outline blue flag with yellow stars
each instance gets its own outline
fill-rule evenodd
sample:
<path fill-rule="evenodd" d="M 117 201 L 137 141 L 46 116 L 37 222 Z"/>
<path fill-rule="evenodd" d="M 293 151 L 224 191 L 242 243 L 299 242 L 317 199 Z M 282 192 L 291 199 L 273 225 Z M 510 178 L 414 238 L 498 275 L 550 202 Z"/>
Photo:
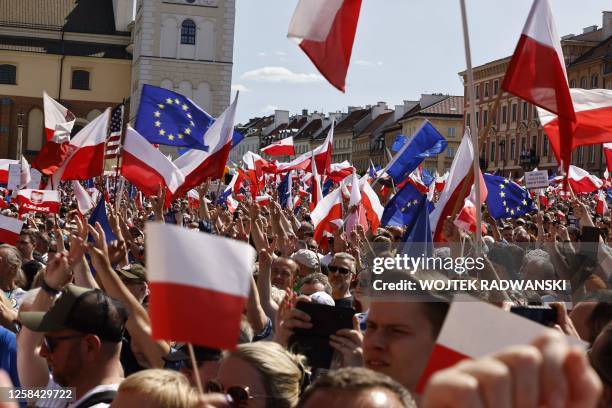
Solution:
<path fill-rule="evenodd" d="M 486 201 L 491 216 L 496 219 L 505 218 L 516 218 L 537 209 L 527 190 L 522 188 L 517 184 L 505 178 L 485 173 L 483 176 L 488 190 L 488 195 Z"/>
<path fill-rule="evenodd" d="M 416 220 L 420 210 L 420 205 L 422 200 L 425 196 L 416 189 L 412 184 L 406 182 L 406 185 L 391 198 L 385 207 L 381 220 L 381 225 L 386 226 L 397 226 L 406 227 L 406 231 L 410 231 Z M 433 204 L 427 201 L 427 209 L 430 213 L 433 209 Z"/>

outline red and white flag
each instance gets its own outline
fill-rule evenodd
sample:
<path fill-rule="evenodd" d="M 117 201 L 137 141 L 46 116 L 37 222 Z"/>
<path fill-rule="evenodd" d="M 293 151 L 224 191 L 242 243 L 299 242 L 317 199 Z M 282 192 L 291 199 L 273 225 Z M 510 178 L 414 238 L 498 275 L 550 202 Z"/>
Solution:
<path fill-rule="evenodd" d="M 200 202 L 199 193 L 194 189 L 188 191 L 187 195 L 188 203 L 189 208 L 194 209 L 199 209 L 200 207 Z"/>
<path fill-rule="evenodd" d="M 341 91 L 345 92 L 345 82 L 351 56 L 361 5 L 361 0 L 300 0 L 293 15 L 288 32 L 288 37 L 298 39 L 300 47 L 306 54 L 321 73 L 332 85 Z"/>
<path fill-rule="evenodd" d="M 219 349 L 235 349 L 239 337 L 241 316 L 251 289 L 251 279 L 256 253 L 252 247 L 242 242 L 221 237 L 187 230 L 173 225 L 160 223 L 147 223 L 146 230 L 147 261 L 149 285 L 151 293 L 149 310 L 152 323 L 152 336 L 156 339 L 176 340 Z"/>
<path fill-rule="evenodd" d="M 270 195 L 266 194 L 262 194 L 264 195 L 260 195 L 255 198 L 255 202 L 260 206 L 267 206 L 273 199 Z"/>
<path fill-rule="evenodd" d="M 45 135 L 46 141 L 41 150 L 31 165 L 40 171 L 44 174 L 51 175 L 60 167 L 69 154 L 68 144 L 70 140 L 70 135 L 76 119 L 74 114 L 49 96 L 46 92 L 43 92 L 44 121 L 45 127 Z"/>
<path fill-rule="evenodd" d="M 603 143 L 603 148 L 606 159 L 608 173 L 612 173 L 612 143 Z"/>
<path fill-rule="evenodd" d="M 9 169 L 9 165 L 12 164 L 18 164 L 21 162 L 17 160 L 4 159 L 0 159 L 0 184 L 8 184 Z"/>
<path fill-rule="evenodd" d="M 185 180 L 181 172 L 161 151 L 157 149 L 134 129 L 128 125 L 126 132 L 123 148 L 122 157 L 122 162 L 120 172 L 122 176 L 134 185 L 147 197 L 158 194 L 160 185 L 168 189 L 172 195 Z"/>
<path fill-rule="evenodd" d="M 603 181 L 597 177 L 591 174 L 587 171 L 579 167 L 570 164 L 569 169 L 568 177 L 570 186 L 574 193 L 578 194 L 585 193 L 590 193 L 594 192 L 599 189 L 603 186 Z"/>
<path fill-rule="evenodd" d="M 299 170 L 312 171 L 311 167 L 313 156 L 316 163 L 318 173 L 322 175 L 330 174 L 334 131 L 334 122 L 333 120 L 325 140 L 323 143 L 311 151 L 304 153 L 288 163 L 278 163 L 276 166 L 276 172 L 285 172 L 291 170 Z"/>
<path fill-rule="evenodd" d="M 81 215 L 84 215 L 94 207 L 94 201 L 91 196 L 84 188 L 79 181 L 73 180 L 72 185 L 74 194 L 77 201 L 77 206 L 79 211 Z"/>
<path fill-rule="evenodd" d="M 15 246 L 17 242 L 24 223 L 24 221 L 2 215 L 0 215 L 0 243 L 3 243 Z"/>
<path fill-rule="evenodd" d="M 58 186 L 60 181 L 65 180 L 83 180 L 103 175 L 105 144 L 107 136 L 110 117 L 110 108 L 107 108 L 104 112 L 88 124 L 76 134 L 69 144 L 69 155 L 58 170 L 52 176 L 54 189 Z"/>
<path fill-rule="evenodd" d="M 606 152 L 606 149 L 612 149 L 612 139 L 612 90 L 600 89 L 587 90 L 583 89 L 570 89 L 576 120 L 572 125 L 573 137 L 567 142 L 572 150 L 579 146 L 599 144 L 603 142 L 609 168 L 612 161 L 612 151 Z M 546 110 L 538 108 L 539 119 L 550 142 L 551 148 L 559 162 L 562 158 L 561 148 L 564 143 L 562 121 L 557 115 Z"/>
<path fill-rule="evenodd" d="M 312 212 L 316 207 L 318 203 L 322 201 L 323 197 L 322 193 L 321 178 L 318 173 L 316 165 L 312 167 L 311 190 L 310 211 Z M 312 156 L 314 162 L 314 152 Z"/>
<path fill-rule="evenodd" d="M 471 298 L 466 298 L 452 302 L 439 335 L 426 367 L 416 388 L 417 393 L 422 393 L 431 375 L 440 370 L 450 367 L 463 360 L 479 358 L 499 352 L 503 349 L 512 346 L 529 344 L 540 336 L 553 330 L 545 326 L 484 302 Z M 584 346 L 585 344 L 575 337 L 567 336 L 567 341 L 573 346 Z"/>
<path fill-rule="evenodd" d="M 341 226 L 343 221 L 342 218 L 342 193 L 341 188 L 337 188 L 326 196 L 320 201 L 316 207 L 311 213 L 311 219 L 315 228 L 313 237 L 317 243 L 322 244 L 324 236 L 327 234 L 332 234 Z"/>
<path fill-rule="evenodd" d="M 600 190 L 597 195 L 596 198 L 596 213 L 603 216 L 603 215 L 607 214 L 609 210 L 606 198 L 606 195 L 603 190 Z"/>
<path fill-rule="evenodd" d="M 294 145 L 293 138 L 294 137 L 291 136 L 275 142 L 261 149 L 261 152 L 266 154 L 270 156 L 281 156 L 286 155 L 291 156 L 295 155 L 295 150 Z"/>
<path fill-rule="evenodd" d="M 363 176 L 360 180 L 360 185 L 362 202 L 361 204 L 365 210 L 366 217 L 369 223 L 370 230 L 374 235 L 380 224 L 380 222 L 384 209 L 377 194 L 372 188 L 367 177 Z"/>
<path fill-rule="evenodd" d="M 449 216 L 453 216 L 455 204 L 457 202 L 463 203 L 469 192 L 474 179 L 473 174 L 471 171 L 474 155 L 469 128 L 466 128 L 464 136 L 451 166 L 450 172 L 444 188 L 434 209 L 430 214 L 430 223 L 433 234 L 433 242 L 443 242 L 442 231 L 444 220 Z"/>
<path fill-rule="evenodd" d="M 356 170 L 348 161 L 346 161 L 339 163 L 331 163 L 330 168 L 328 175 L 327 175 L 331 180 L 335 182 L 339 182 L 343 180 L 350 175 Z"/>
<path fill-rule="evenodd" d="M 570 94 L 560 40 L 558 35 L 549 0 L 534 0 L 522 33 L 506 72 L 502 86 L 503 89 L 535 105 L 552 112 L 560 116 L 573 121 L 575 116 Z"/>
<path fill-rule="evenodd" d="M 40 213 L 59 213 L 60 203 L 59 192 L 56 190 L 43 190 L 23 189 L 18 192 L 17 201 L 19 205 L 19 216 L 21 217 L 23 214 L 31 212 Z"/>
<path fill-rule="evenodd" d="M 175 196 L 180 196 L 195 187 L 205 182 L 208 178 L 215 179 L 219 179 L 223 176 L 226 164 L 229 156 L 234 128 L 234 124 L 238 95 L 232 103 L 215 121 L 211 126 L 206 133 L 205 144 L 209 147 L 208 151 L 199 150 L 193 149 L 177 158 L 174 162 L 177 168 L 181 170 L 185 178 L 184 182 L 175 193 Z"/>

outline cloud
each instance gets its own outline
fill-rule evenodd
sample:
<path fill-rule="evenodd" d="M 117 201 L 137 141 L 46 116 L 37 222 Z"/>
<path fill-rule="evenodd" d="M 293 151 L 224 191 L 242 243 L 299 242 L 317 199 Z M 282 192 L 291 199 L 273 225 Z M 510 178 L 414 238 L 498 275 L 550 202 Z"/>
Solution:
<path fill-rule="evenodd" d="M 258 52 L 257 55 L 259 57 L 266 57 L 267 55 L 267 53 L 263 52 Z"/>
<path fill-rule="evenodd" d="M 251 90 L 245 86 L 241 84 L 232 84 L 231 87 L 231 91 L 233 92 L 237 91 L 243 93 L 247 92 L 251 92 Z"/>
<path fill-rule="evenodd" d="M 380 66 L 384 65 L 382 61 L 378 61 L 374 62 L 374 61 L 362 60 L 358 59 L 353 61 L 353 62 L 355 65 L 371 67 Z"/>
<path fill-rule="evenodd" d="M 324 81 L 323 77 L 317 74 L 311 73 L 296 73 L 284 67 L 274 66 L 270 67 L 264 67 L 246 72 L 240 76 L 241 79 L 261 82 L 278 83 L 312 83 Z"/>
<path fill-rule="evenodd" d="M 279 109 L 279 107 L 274 105 L 265 105 L 260 111 L 261 113 L 266 114 L 274 113 L 275 110 Z"/>

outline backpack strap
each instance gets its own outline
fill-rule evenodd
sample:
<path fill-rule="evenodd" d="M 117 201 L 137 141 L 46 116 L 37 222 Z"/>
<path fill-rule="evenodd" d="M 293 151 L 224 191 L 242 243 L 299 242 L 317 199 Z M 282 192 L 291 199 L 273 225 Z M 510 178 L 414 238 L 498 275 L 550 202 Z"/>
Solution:
<path fill-rule="evenodd" d="M 86 408 L 94 406 L 101 403 L 106 403 L 110 404 L 116 396 L 117 392 L 116 390 L 108 390 L 102 392 L 93 394 L 83 401 L 78 404 L 78 408 Z"/>

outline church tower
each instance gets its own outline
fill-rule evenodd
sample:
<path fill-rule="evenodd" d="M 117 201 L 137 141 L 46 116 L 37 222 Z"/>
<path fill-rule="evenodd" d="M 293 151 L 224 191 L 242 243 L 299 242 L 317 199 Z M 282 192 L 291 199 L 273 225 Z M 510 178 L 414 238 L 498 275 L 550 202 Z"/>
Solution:
<path fill-rule="evenodd" d="M 218 116 L 230 103 L 235 14 L 235 0 L 137 0 L 133 31 L 133 60 L 131 84 L 131 117 L 136 116 L 142 85 L 148 84 L 162 87 L 185 95 L 213 116 Z"/>

